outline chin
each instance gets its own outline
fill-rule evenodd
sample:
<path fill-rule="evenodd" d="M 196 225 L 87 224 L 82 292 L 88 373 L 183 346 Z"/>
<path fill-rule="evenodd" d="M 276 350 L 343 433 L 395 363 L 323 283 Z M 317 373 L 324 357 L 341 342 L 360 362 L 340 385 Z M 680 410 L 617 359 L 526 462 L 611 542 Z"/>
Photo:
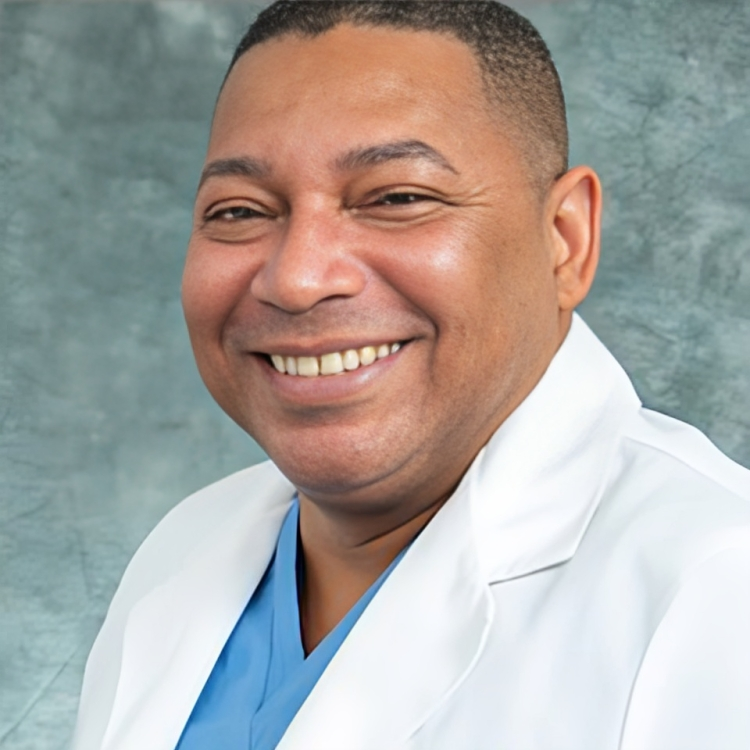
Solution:
<path fill-rule="evenodd" d="M 312 499 L 346 502 L 360 501 L 366 503 L 371 494 L 373 501 L 383 499 L 390 478 L 398 474 L 406 462 L 404 456 L 409 454 L 407 447 L 384 439 L 355 440 L 342 435 L 337 439 L 326 439 L 316 431 L 312 431 L 308 439 L 300 438 L 289 440 L 286 444 L 276 439 L 269 445 L 260 444 L 286 477 L 302 492 Z"/>

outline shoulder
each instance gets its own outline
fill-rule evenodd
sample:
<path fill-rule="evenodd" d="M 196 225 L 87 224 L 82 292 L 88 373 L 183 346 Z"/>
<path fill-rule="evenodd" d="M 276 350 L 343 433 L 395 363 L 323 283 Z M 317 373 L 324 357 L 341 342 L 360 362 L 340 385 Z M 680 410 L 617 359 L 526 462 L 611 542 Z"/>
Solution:
<path fill-rule="evenodd" d="M 286 503 L 293 487 L 272 462 L 268 461 L 232 474 L 195 492 L 177 504 L 154 528 L 139 547 L 126 569 L 109 610 L 123 608 L 127 609 L 148 590 L 159 585 L 181 569 L 188 558 L 207 542 L 238 523 L 246 524 L 282 503 Z"/>
<path fill-rule="evenodd" d="M 597 513 L 592 521 L 591 530 L 599 540 L 610 539 L 612 555 L 622 555 L 655 585 L 666 592 L 704 562 L 725 551 L 750 549 L 750 472 L 724 455 L 698 430 L 681 421 L 641 408 L 626 428 Z"/>
<path fill-rule="evenodd" d="M 145 539 L 127 566 L 87 660 L 79 705 L 79 715 L 74 744 L 75 748 L 99 748 L 105 731 L 122 677 L 127 624 L 134 612 L 154 595 L 169 612 L 169 591 L 174 592 L 174 582 L 183 582 L 191 593 L 196 559 L 200 564 L 228 546 L 237 546 L 237 538 L 255 538 L 261 547 L 272 548 L 273 542 L 267 529 L 277 527 L 295 489 L 269 461 L 233 474 L 189 496 L 172 509 Z M 255 558 L 265 555 L 256 549 Z"/>
<path fill-rule="evenodd" d="M 745 748 L 750 732 L 746 709 L 750 694 L 750 472 L 721 453 L 700 431 L 680 421 L 641 408 L 625 429 L 600 503 L 574 562 L 586 577 L 586 586 L 577 586 L 598 596 L 597 606 L 606 610 L 607 645 L 614 652 L 635 640 L 639 646 L 622 740 L 622 750 L 703 750 L 708 747 Z"/>
<path fill-rule="evenodd" d="M 699 430 L 683 422 L 647 409 L 641 409 L 628 426 L 623 437 L 620 455 L 619 480 L 621 487 L 632 499 L 655 523 L 663 514 L 683 517 L 687 528 L 692 524 L 706 531 L 719 527 L 733 527 L 750 523 L 750 471 L 728 458 Z"/>
<path fill-rule="evenodd" d="M 724 454 L 699 430 L 679 420 L 648 409 L 640 409 L 637 418 L 630 423 L 625 433 L 625 444 L 645 457 L 649 457 L 654 466 L 660 466 L 662 470 L 668 469 L 670 476 L 699 479 L 738 497 L 750 504 L 750 470 L 733 461 Z"/>

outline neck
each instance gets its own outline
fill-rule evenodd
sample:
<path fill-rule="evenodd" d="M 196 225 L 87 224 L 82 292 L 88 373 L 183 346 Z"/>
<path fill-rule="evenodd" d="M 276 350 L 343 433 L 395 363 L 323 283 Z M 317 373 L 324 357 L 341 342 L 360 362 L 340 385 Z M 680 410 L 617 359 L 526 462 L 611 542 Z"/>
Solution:
<path fill-rule="evenodd" d="M 305 654 L 310 653 L 331 630 L 336 626 L 403 549 L 414 539 L 444 503 L 448 495 L 440 498 L 414 516 L 404 519 L 394 519 L 384 525 L 373 535 L 372 518 L 346 519 L 330 517 L 300 492 L 300 531 L 304 568 L 303 583 L 299 598 L 300 624 Z"/>

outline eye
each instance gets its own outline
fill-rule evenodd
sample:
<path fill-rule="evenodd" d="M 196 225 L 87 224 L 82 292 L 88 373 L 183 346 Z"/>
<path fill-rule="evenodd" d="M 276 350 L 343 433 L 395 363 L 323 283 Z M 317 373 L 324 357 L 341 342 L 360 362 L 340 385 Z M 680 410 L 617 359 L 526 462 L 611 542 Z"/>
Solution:
<path fill-rule="evenodd" d="M 278 214 L 269 206 L 246 199 L 235 198 L 215 202 L 204 209 L 197 228 L 208 240 L 222 243 L 245 243 L 257 241 L 269 231 L 273 230 Z"/>
<path fill-rule="evenodd" d="M 206 222 L 217 221 L 221 221 L 234 222 L 244 220 L 264 217 L 264 214 L 247 206 L 239 205 L 233 206 L 222 207 L 207 214 L 205 218 Z"/>
<path fill-rule="evenodd" d="M 429 196 L 423 194 L 406 192 L 390 192 L 381 196 L 372 202 L 372 205 L 399 206 L 413 204 L 422 201 L 435 200 Z"/>
<path fill-rule="evenodd" d="M 450 203 L 445 197 L 427 187 L 407 185 L 392 185 L 373 190 L 353 202 L 356 215 L 365 221 L 372 221 L 381 226 L 392 225 L 411 225 L 438 218 Z"/>

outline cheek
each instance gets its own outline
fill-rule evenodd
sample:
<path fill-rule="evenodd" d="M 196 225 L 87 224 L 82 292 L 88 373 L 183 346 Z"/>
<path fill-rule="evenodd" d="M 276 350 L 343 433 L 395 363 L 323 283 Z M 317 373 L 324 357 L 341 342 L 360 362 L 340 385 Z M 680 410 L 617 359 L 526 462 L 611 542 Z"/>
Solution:
<path fill-rule="evenodd" d="M 195 342 L 206 337 L 216 338 L 220 333 L 222 326 L 246 291 L 252 277 L 251 256 L 244 248 L 229 246 L 217 246 L 192 240 L 189 246 L 182 281 L 182 304 L 191 339 Z"/>
<path fill-rule="evenodd" d="M 398 254 L 387 253 L 391 263 L 389 281 L 400 293 L 429 317 L 436 332 L 435 346 L 424 350 L 430 352 L 428 364 L 433 396 L 469 413 L 489 414 L 498 411 L 507 400 L 511 400 L 540 347 L 539 327 L 543 319 L 552 315 L 544 299 L 554 300 L 554 287 L 545 281 L 546 268 L 544 244 L 531 229 L 509 222 L 501 224 L 494 215 L 477 213 L 467 220 L 416 232 L 410 242 L 404 242 Z"/>
<path fill-rule="evenodd" d="M 513 232 L 500 228 L 486 217 L 478 215 L 459 222 L 452 220 L 418 228 L 391 241 L 387 251 L 378 253 L 381 273 L 392 286 L 434 322 L 439 334 L 486 335 L 486 326 L 494 326 L 502 314 L 503 307 L 512 303 L 511 297 L 518 289 L 519 283 L 526 275 L 518 259 L 521 250 Z"/>
<path fill-rule="evenodd" d="M 458 228 L 446 224 L 436 224 L 420 227 L 377 242 L 374 258 L 370 265 L 379 266 L 388 283 L 402 291 L 406 297 L 426 311 L 431 311 L 435 307 L 440 310 L 439 301 L 446 302 L 445 293 L 462 283 L 463 278 L 471 273 L 474 262 L 471 250 L 471 238 Z"/>

